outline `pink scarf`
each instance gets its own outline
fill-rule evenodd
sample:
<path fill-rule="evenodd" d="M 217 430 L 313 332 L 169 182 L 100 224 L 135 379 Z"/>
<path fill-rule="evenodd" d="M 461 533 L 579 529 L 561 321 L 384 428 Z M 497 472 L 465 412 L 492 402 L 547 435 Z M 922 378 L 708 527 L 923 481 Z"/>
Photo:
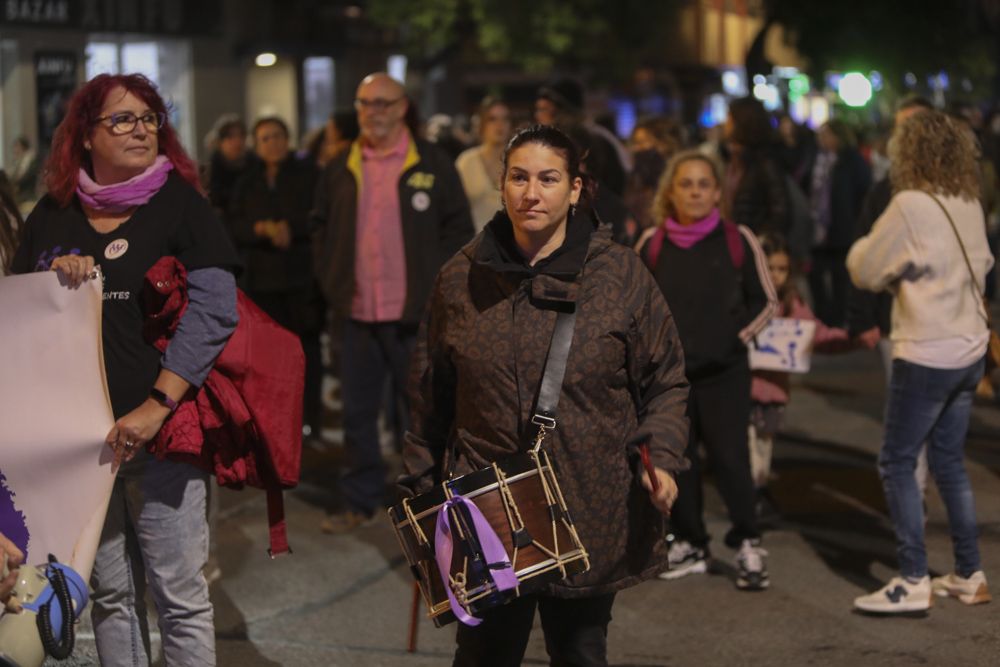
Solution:
<path fill-rule="evenodd" d="M 717 227 L 720 221 L 719 211 L 716 207 L 707 217 L 692 224 L 684 225 L 668 217 L 664 222 L 664 228 L 671 242 L 682 249 L 688 249 L 703 239 Z"/>
<path fill-rule="evenodd" d="M 83 204 L 91 208 L 112 213 L 120 213 L 132 207 L 147 203 L 164 184 L 173 165 L 165 155 L 158 155 L 151 166 L 141 173 L 125 181 L 108 185 L 99 185 L 81 168 L 79 172 L 77 194 Z"/>

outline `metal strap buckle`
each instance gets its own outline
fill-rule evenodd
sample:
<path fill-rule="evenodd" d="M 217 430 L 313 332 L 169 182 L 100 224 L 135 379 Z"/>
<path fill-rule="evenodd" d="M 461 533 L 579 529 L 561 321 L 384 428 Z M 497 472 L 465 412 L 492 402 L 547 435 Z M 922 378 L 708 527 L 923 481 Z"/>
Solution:
<path fill-rule="evenodd" d="M 532 423 L 542 428 L 550 430 L 554 429 L 556 426 L 556 421 L 554 418 L 539 414 L 535 414 L 531 419 Z"/>

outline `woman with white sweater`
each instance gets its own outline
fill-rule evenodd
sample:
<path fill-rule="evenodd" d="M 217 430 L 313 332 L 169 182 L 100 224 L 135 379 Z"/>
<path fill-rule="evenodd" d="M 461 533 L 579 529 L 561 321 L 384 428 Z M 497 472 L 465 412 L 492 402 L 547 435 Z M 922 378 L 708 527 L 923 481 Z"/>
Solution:
<path fill-rule="evenodd" d="M 868 612 L 895 613 L 925 610 L 931 606 L 931 594 L 952 595 L 968 605 L 990 600 L 986 579 L 981 569 L 973 494 L 964 463 L 964 447 L 975 388 L 984 371 L 984 356 L 988 340 L 987 316 L 982 299 L 984 279 L 994 260 L 988 248 L 979 191 L 975 137 L 960 122 L 934 110 L 911 116 L 897 130 L 889 145 L 894 199 L 867 236 L 860 238 L 851 249 L 846 262 L 855 286 L 872 291 L 889 290 L 894 296 L 892 319 L 893 371 L 888 393 L 879 470 L 896 536 L 900 574 L 878 591 L 854 599 L 855 608 Z M 921 495 L 913 474 L 917 457 L 923 442 L 928 442 L 929 466 L 947 510 L 953 544 L 955 573 L 929 579 Z"/>
<path fill-rule="evenodd" d="M 471 208 L 474 226 L 477 233 L 483 229 L 501 207 L 500 188 L 500 180 L 503 154 L 512 131 L 511 112 L 506 103 L 497 98 L 487 97 L 480 105 L 478 115 L 481 144 L 466 150 L 458 156 L 455 165 L 460 177 Z"/>

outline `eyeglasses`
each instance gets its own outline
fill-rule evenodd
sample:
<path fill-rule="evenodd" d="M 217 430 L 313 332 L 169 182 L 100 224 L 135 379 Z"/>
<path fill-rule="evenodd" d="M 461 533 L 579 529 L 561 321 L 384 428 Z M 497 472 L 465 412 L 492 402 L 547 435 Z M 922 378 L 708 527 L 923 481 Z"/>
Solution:
<path fill-rule="evenodd" d="M 156 132 L 165 124 L 166 116 L 164 113 L 150 111 L 140 116 L 136 116 L 133 112 L 119 112 L 96 118 L 95 123 L 101 121 L 110 120 L 110 129 L 113 134 L 122 135 L 132 133 L 135 129 L 138 122 L 142 122 L 145 129 L 150 132 Z"/>
<path fill-rule="evenodd" d="M 361 111 L 364 109 L 371 109 L 379 112 L 383 112 L 393 105 L 401 101 L 404 97 L 398 97 L 398 98 L 391 100 L 380 98 L 370 100 L 361 98 L 354 99 L 354 106 L 357 111 Z"/>

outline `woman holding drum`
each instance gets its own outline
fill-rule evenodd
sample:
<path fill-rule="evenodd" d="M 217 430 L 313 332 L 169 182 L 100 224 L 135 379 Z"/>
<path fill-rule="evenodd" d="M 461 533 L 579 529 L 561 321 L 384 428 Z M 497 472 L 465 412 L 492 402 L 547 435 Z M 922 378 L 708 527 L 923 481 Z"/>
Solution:
<path fill-rule="evenodd" d="M 482 624 L 459 626 L 454 665 L 521 665 L 537 607 L 552 664 L 607 665 L 607 629 L 616 592 L 654 576 L 668 566 L 662 513 L 667 513 L 677 493 L 672 474 L 685 467 L 687 381 L 684 376 L 683 355 L 671 315 L 649 272 L 630 249 L 612 243 L 610 229 L 583 212 L 588 194 L 577 148 L 567 136 L 552 127 L 536 126 L 518 132 L 505 150 L 501 187 L 503 207 L 481 233 L 441 269 L 419 337 L 412 367 L 413 420 L 403 453 L 407 473 L 400 482 L 410 493 L 425 493 L 451 476 L 464 475 L 532 447 L 532 418 L 558 312 L 576 313 L 555 424 L 541 445 L 554 461 L 563 496 L 589 557 L 590 569 L 482 613 Z M 648 443 L 655 482 L 636 463 L 635 446 Z"/>

